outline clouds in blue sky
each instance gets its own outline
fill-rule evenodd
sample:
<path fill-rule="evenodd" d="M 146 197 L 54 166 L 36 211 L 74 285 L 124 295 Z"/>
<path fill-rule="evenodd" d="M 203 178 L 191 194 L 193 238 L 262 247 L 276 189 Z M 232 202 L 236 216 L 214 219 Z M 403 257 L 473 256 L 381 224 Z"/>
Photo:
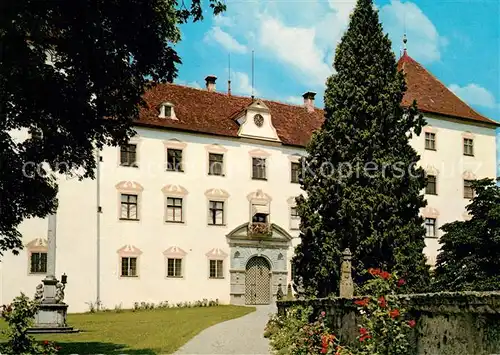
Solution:
<path fill-rule="evenodd" d="M 255 82 L 254 95 L 295 104 L 302 104 L 301 94 L 307 91 L 317 91 L 316 104 L 321 107 L 326 78 L 334 71 L 332 65 L 336 47 L 348 25 L 349 15 L 354 7 L 356 0 L 228 0 L 225 14 L 214 17 L 207 12 L 206 20 L 201 23 L 182 25 L 183 41 L 177 46 L 183 61 L 179 79 L 185 84 L 192 86 L 203 86 L 203 79 L 207 74 L 218 75 L 217 90 L 226 91 L 230 53 L 232 90 L 233 94 L 248 95 L 252 94 L 251 59 L 253 50 L 255 54 Z M 402 34 L 407 33 L 409 54 L 428 69 L 458 96 L 484 115 L 500 121 L 500 25 L 498 17 L 500 2 L 464 2 L 375 0 L 381 22 L 393 43 L 393 50 L 398 58 L 402 50 Z"/>

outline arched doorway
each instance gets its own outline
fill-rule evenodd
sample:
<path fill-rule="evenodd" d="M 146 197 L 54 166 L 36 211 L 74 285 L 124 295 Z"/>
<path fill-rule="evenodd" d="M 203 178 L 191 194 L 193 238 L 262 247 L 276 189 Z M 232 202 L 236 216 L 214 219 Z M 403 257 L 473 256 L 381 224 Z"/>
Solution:
<path fill-rule="evenodd" d="M 271 275 L 269 262 L 263 257 L 255 256 L 248 261 L 246 266 L 245 285 L 245 304 L 253 305 L 270 304 L 271 300 Z"/>

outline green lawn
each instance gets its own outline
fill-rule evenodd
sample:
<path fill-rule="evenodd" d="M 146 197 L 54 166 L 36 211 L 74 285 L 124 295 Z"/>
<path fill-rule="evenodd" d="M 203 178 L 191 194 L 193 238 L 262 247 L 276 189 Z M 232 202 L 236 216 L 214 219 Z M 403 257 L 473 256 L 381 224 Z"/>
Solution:
<path fill-rule="evenodd" d="M 171 354 L 193 337 L 204 329 L 220 322 L 239 317 L 255 311 L 255 307 L 229 306 L 218 306 L 214 307 L 178 308 L 147 310 L 134 312 L 126 310 L 120 313 L 106 312 L 68 315 L 68 325 L 80 329 L 80 333 L 72 334 L 57 334 L 36 335 L 36 339 L 54 341 L 62 348 L 59 354 L 139 354 L 143 355 L 160 354 Z M 6 325 L 2 320 L 0 324 L 1 329 L 5 329 Z M 0 341 L 5 341 L 4 335 L 0 335 Z"/>

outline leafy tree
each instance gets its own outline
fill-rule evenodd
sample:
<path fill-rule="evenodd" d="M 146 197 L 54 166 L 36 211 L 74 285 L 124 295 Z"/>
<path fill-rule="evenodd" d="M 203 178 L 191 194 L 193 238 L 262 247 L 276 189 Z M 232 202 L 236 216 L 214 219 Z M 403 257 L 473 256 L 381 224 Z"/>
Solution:
<path fill-rule="evenodd" d="M 339 267 L 342 250 L 349 247 L 353 254 L 354 281 L 361 284 L 363 270 L 373 267 L 396 272 L 407 280 L 409 287 L 420 288 L 428 282 L 428 269 L 423 251 L 425 233 L 419 211 L 426 203 L 421 193 L 425 185 L 425 177 L 422 169 L 415 166 L 420 158 L 408 142 L 414 133 L 419 135 L 426 122 L 418 112 L 415 101 L 409 109 L 400 106 L 406 87 L 403 74 L 398 72 L 395 57 L 391 50 L 391 42 L 384 33 L 371 0 L 359 0 L 350 19 L 350 24 L 337 48 L 334 65 L 337 72 L 328 78 L 325 96 L 325 120 L 323 126 L 313 137 L 307 148 L 308 156 L 302 161 L 303 175 L 301 184 L 307 195 L 297 197 L 297 206 L 301 221 L 301 243 L 297 246 L 293 261 L 295 268 L 294 285 L 307 295 L 324 296 L 337 293 L 339 284 Z"/>
<path fill-rule="evenodd" d="M 94 149 L 126 142 L 133 133 L 131 123 L 138 113 L 142 95 L 147 88 L 157 82 L 172 81 L 177 74 L 176 66 L 182 62 L 173 46 L 181 40 L 179 25 L 190 20 L 197 21 L 203 19 L 201 0 L 192 0 L 189 8 L 175 0 L 73 0 L 69 1 L 1 0 L 0 5 L 0 121 L 0 256 L 9 249 L 16 253 L 22 246 L 17 226 L 27 217 L 44 217 L 56 209 L 57 184 L 52 172 L 64 174 L 79 171 L 79 178 L 93 178 L 96 165 Z M 14 130 L 28 130 L 32 133 L 25 141 L 14 141 L 10 134 Z M 210 7 L 216 15 L 226 8 L 219 0 L 209 0 Z"/>
<path fill-rule="evenodd" d="M 500 290 L 500 189 L 491 178 L 473 181 L 473 188 L 475 192 L 475 196 L 466 208 L 471 217 L 469 221 L 457 221 L 443 225 L 441 229 L 445 232 L 440 241 L 442 245 L 438 254 L 435 272 L 435 290 L 444 290 L 455 291 L 476 290 L 481 291 Z"/>

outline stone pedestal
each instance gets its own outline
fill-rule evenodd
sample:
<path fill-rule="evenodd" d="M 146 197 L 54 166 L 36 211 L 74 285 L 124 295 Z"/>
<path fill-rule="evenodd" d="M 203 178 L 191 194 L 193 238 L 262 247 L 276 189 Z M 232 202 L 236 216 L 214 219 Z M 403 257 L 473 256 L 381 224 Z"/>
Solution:
<path fill-rule="evenodd" d="M 40 302 L 37 313 L 34 320 L 34 326 L 28 330 L 28 333 L 69 333 L 78 332 L 78 330 L 68 326 L 66 320 L 68 305 L 62 302 L 64 287 L 58 289 L 62 284 L 58 285 L 58 281 L 54 276 L 49 276 L 43 280 L 43 298 Z"/>
<path fill-rule="evenodd" d="M 71 333 L 78 332 L 78 330 L 71 327 L 67 326 L 66 320 L 67 312 L 68 305 L 64 303 L 56 303 L 52 304 L 48 303 L 40 303 L 38 311 L 35 317 L 35 323 L 33 327 L 28 330 L 29 333 Z"/>

